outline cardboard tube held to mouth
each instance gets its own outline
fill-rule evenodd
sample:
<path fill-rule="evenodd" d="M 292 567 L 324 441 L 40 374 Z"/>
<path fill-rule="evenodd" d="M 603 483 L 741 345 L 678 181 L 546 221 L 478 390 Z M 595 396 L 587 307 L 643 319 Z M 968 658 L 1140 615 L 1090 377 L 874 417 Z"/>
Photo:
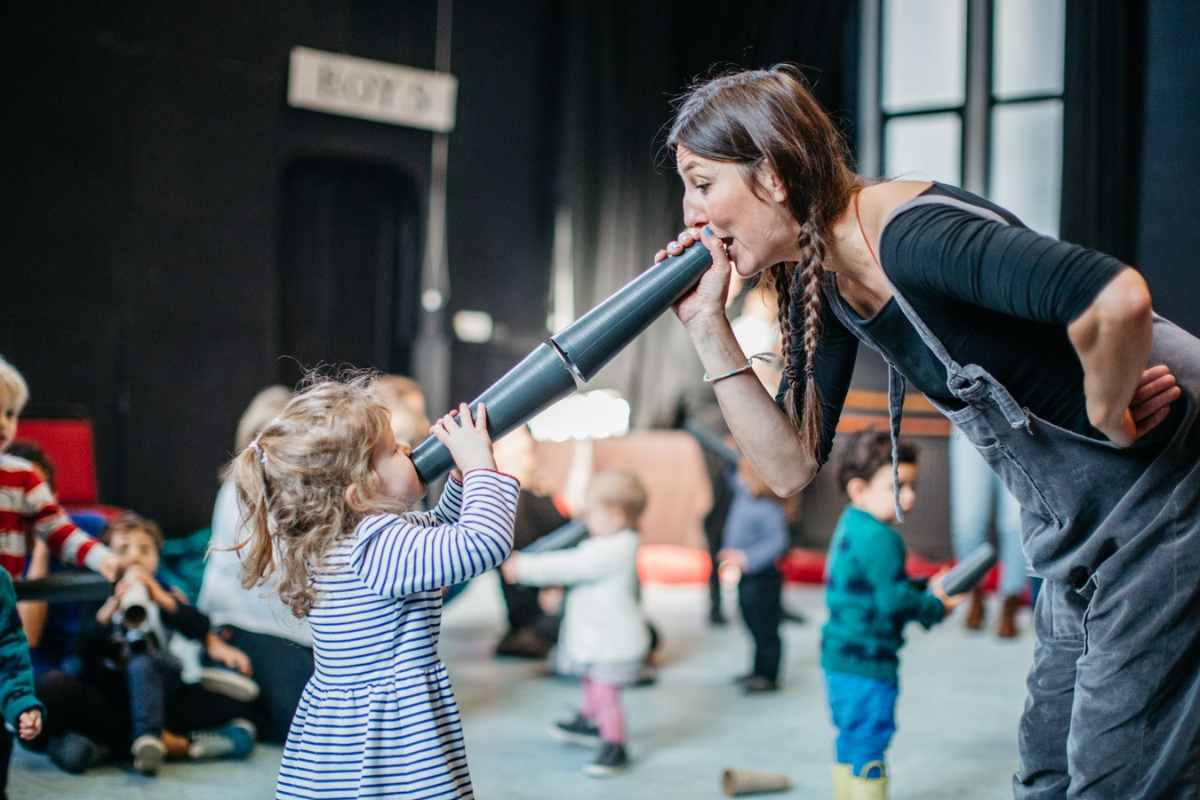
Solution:
<path fill-rule="evenodd" d="M 553 346 L 543 343 L 471 403 L 472 414 L 479 403 L 486 404 L 489 428 L 494 441 L 574 391 L 576 378 L 587 381 L 696 284 L 711 264 L 711 254 L 699 241 L 678 256 L 669 257 L 646 270 L 592 310 L 551 338 Z M 445 475 L 453 466 L 453 460 L 446 448 L 435 437 L 429 437 L 413 450 L 412 459 L 418 475 L 427 484 Z"/>
<path fill-rule="evenodd" d="M 734 768 L 727 768 L 722 775 L 722 786 L 726 795 L 733 796 L 771 792 L 784 791 L 790 789 L 790 780 L 787 774 L 776 772 Z"/>

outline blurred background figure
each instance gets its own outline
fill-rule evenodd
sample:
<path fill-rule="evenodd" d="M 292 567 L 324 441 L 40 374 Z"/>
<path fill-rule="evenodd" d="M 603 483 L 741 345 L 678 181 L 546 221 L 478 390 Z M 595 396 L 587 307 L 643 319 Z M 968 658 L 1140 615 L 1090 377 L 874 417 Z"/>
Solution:
<path fill-rule="evenodd" d="M 222 484 L 214 504 L 210 545 L 197 606 L 210 618 L 215 638 L 244 652 L 249 658 L 251 675 L 262 690 L 254 703 L 260 738 L 264 742 L 280 743 L 284 741 L 300 695 L 313 670 L 311 635 L 307 622 L 295 618 L 278 600 L 269 580 L 265 586 L 247 590 L 241 584 L 242 567 L 236 547 L 249 539 L 241 524 L 240 508 L 232 481 L 226 480 Z M 264 426 L 280 412 L 291 397 L 291 391 L 283 385 L 274 385 L 261 390 L 246 408 L 238 424 L 234 452 L 239 453 L 246 448 Z"/>
<path fill-rule="evenodd" d="M 527 426 L 521 426 L 493 444 L 498 469 L 517 478 L 521 483 L 514 528 L 514 551 L 519 551 L 570 521 L 570 512 L 564 497 L 554 493 L 542 482 L 537 473 L 536 444 Z M 498 572 L 507 613 L 508 629 L 496 646 L 496 655 L 538 659 L 546 658 L 558 639 L 560 617 L 543 609 L 538 596 L 545 590 L 512 582 L 503 572 Z"/>

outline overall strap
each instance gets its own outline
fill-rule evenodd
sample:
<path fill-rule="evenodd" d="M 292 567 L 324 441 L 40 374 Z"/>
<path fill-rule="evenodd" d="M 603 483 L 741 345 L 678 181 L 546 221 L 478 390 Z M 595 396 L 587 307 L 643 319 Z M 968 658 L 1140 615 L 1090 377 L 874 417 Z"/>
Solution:
<path fill-rule="evenodd" d="M 1027 414 L 995 379 L 978 365 L 963 366 L 957 363 L 936 335 L 931 331 L 908 301 L 891 283 L 881 268 L 898 306 L 908 319 L 926 344 L 947 370 L 947 387 L 956 398 L 968 404 L 975 402 L 990 394 L 1012 427 L 1029 429 L 1030 423 Z M 939 196 L 920 196 L 902 204 L 893 210 L 885 220 L 881 232 L 900 214 L 913 208 L 928 205 L 950 206 L 1005 225 L 1011 224 L 994 212 L 954 198 Z"/>
<path fill-rule="evenodd" d="M 902 411 L 906 393 L 906 379 L 888 359 L 888 393 L 889 429 L 891 449 L 894 506 L 897 519 L 901 523 L 907 520 L 900 502 L 898 443 L 902 418 Z M 855 192 L 854 200 L 856 220 L 865 245 L 873 260 L 882 272 L 882 268 L 862 225 L 859 209 L 859 197 L 861 192 Z M 835 313 L 841 312 L 840 303 L 834 303 Z M 893 295 L 897 295 L 893 287 Z"/>

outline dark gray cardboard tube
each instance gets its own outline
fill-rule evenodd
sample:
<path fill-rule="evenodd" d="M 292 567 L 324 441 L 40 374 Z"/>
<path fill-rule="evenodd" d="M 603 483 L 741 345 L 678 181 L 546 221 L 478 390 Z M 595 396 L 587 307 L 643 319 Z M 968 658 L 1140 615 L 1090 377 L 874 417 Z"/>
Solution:
<path fill-rule="evenodd" d="M 981 581 L 988 571 L 997 562 L 997 557 L 994 547 L 989 543 L 984 543 L 970 553 L 943 576 L 942 583 L 943 591 L 949 596 L 960 594 L 970 590 Z"/>
<path fill-rule="evenodd" d="M 576 545 L 588 535 L 587 527 L 582 520 L 572 520 L 543 536 L 522 549 L 522 553 L 532 553 L 563 549 Z"/>
<path fill-rule="evenodd" d="M 580 380 L 588 381 L 627 345 L 693 287 L 712 263 L 711 253 L 698 241 L 679 256 L 669 257 L 648 269 L 582 317 L 553 336 L 551 340 Z"/>
<path fill-rule="evenodd" d="M 575 390 L 575 379 L 588 380 L 696 284 L 711 264 L 711 253 L 698 241 L 679 256 L 670 257 L 648 269 L 585 315 L 551 338 L 552 345 L 542 344 L 471 403 L 472 414 L 481 401 L 487 406 L 489 429 L 495 441 Z M 431 436 L 413 450 L 412 459 L 418 474 L 427 485 L 453 469 L 453 459 L 440 441 Z"/>
<path fill-rule="evenodd" d="M 113 594 L 113 584 L 99 574 L 88 572 L 65 572 L 36 579 L 14 581 L 14 587 L 18 601 L 38 601 L 59 602 L 82 601 L 103 601 Z"/>
<path fill-rule="evenodd" d="M 576 387 L 574 377 L 554 349 L 547 344 L 542 344 L 469 404 L 472 414 L 481 402 L 487 407 L 488 426 L 494 441 L 511 431 L 554 403 L 572 393 Z M 415 468 L 422 481 L 428 484 L 446 474 L 454 465 L 452 456 L 440 441 L 431 436 L 413 450 L 412 459 Z"/>

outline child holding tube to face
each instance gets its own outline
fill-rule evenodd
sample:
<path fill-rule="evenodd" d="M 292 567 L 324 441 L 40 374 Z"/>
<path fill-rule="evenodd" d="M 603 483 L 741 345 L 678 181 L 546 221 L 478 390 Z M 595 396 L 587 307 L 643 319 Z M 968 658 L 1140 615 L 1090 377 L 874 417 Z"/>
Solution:
<path fill-rule="evenodd" d="M 367 374 L 338 379 L 313 378 L 256 437 L 229 466 L 250 537 L 241 554 L 249 589 L 273 574 L 276 593 L 295 616 L 309 619 L 316 665 L 292 721 L 276 785 L 278 797 L 414 796 L 473 797 L 458 711 L 445 666 L 437 655 L 443 587 L 463 581 L 498 565 L 510 553 L 519 481 L 496 471 L 485 408 L 481 403 L 473 420 L 466 405 L 437 421 L 430 432 L 447 448 L 457 466 L 432 512 L 412 511 L 426 491 L 409 455 L 409 446 L 396 442 L 384 397 Z"/>
<path fill-rule="evenodd" d="M 962 596 L 948 597 L 941 588 L 942 571 L 928 581 L 928 592 L 923 581 L 911 580 L 905 572 L 906 547 L 899 533 L 890 526 L 897 521 L 896 505 L 908 514 L 914 502 L 918 470 L 916 448 L 901 439 L 897 447 L 897 478 L 894 484 L 890 435 L 884 432 L 866 431 L 850 437 L 840 454 L 837 477 L 850 501 L 838 522 L 829 547 L 826 582 L 829 619 L 822 631 L 821 657 L 833 722 L 838 731 L 835 747 L 834 783 L 836 796 L 881 800 L 885 798 L 888 778 L 884 755 L 895 730 L 894 712 L 898 693 L 898 652 L 903 644 L 903 629 L 910 620 L 929 628 L 941 621 Z"/>
<path fill-rule="evenodd" d="M 125 511 L 110 522 L 101 537 L 118 557 L 122 576 L 113 593 L 81 627 L 77 639 L 82 668 L 78 676 L 54 669 L 38 677 L 37 688 L 49 711 L 45 736 L 30 742 L 30 749 L 47 752 L 54 764 L 69 772 L 81 772 L 128 751 L 136 771 L 146 775 L 156 775 L 165 759 L 190 760 L 249 756 L 257 733 L 254 724 L 246 719 L 250 706 L 183 680 L 182 663 L 169 649 L 176 634 L 204 643 L 210 628 L 209 618 L 189 604 L 180 589 L 163 585 L 158 574 L 163 536 L 157 524 L 134 513 Z"/>
<path fill-rule="evenodd" d="M 586 774 L 600 778 L 621 772 L 630 765 L 625 746 L 625 717 L 620 701 L 621 689 L 640 680 L 643 661 L 650 647 L 650 632 L 640 608 L 637 557 L 640 540 L 636 528 L 647 502 L 647 492 L 641 480 L 631 471 L 614 469 L 596 474 L 586 495 L 584 518 L 589 536 L 578 546 L 568 550 L 513 555 L 501 568 L 507 580 L 534 586 L 564 585 L 568 591 L 560 641 L 570 661 L 581 666 L 584 695 L 582 710 L 573 720 L 552 724 L 551 735 L 572 743 L 601 747 L 596 759 L 583 767 Z"/>

